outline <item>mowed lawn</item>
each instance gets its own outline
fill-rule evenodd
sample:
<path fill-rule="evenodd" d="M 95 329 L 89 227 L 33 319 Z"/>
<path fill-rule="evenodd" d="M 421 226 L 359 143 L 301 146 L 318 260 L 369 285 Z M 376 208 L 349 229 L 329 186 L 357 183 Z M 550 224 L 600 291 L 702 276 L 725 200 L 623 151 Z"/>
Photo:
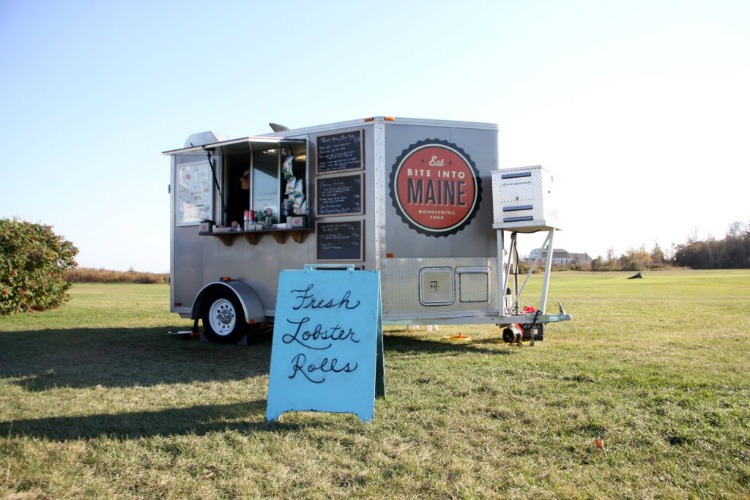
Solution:
<path fill-rule="evenodd" d="M 628 280 L 629 273 L 552 273 L 548 310 L 562 302 L 573 321 L 547 327 L 544 342 L 514 348 L 503 343 L 495 326 L 443 327 L 432 333 L 387 326 L 385 333 L 385 398 L 376 401 L 374 423 L 363 423 L 351 414 L 286 412 L 278 423 L 265 423 L 271 345 L 268 340 L 249 346 L 228 346 L 173 339 L 168 331 L 189 328 L 192 323 L 168 312 L 169 292 L 167 285 L 74 285 L 71 301 L 59 310 L 0 318 L 0 498 L 612 498 L 748 498 L 750 490 L 750 271 L 679 271 L 643 272 L 644 279 Z M 537 306 L 540 277 L 533 276 L 525 302 Z M 447 338 L 460 332 L 470 339 L 458 341 Z M 594 445 L 597 437 L 602 438 L 604 450 Z"/>

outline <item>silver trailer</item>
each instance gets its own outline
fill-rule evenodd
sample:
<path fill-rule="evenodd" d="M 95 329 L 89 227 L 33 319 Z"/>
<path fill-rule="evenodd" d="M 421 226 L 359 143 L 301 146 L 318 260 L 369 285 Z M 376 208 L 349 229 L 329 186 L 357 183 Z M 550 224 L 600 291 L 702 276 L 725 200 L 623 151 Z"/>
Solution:
<path fill-rule="evenodd" d="M 506 341 L 542 338 L 543 324 L 572 319 L 560 308 L 558 315 L 545 313 L 554 232 L 558 224 L 550 199 L 552 178 L 541 166 L 498 171 L 497 125 L 484 123 L 376 117 L 292 130 L 271 123 L 274 133 L 231 140 L 210 132 L 191 135 L 183 148 L 163 152 L 172 157 L 171 204 L 171 310 L 194 321 L 195 332 L 201 319 L 206 339 L 227 344 L 243 341 L 258 326 L 274 321 L 279 270 L 315 265 L 322 268 L 350 267 L 381 271 L 383 323 L 388 324 L 498 324 Z M 548 231 L 542 255 L 547 255 L 542 296 L 538 306 L 522 309 L 519 300 L 526 283 L 519 280 L 517 233 Z"/>

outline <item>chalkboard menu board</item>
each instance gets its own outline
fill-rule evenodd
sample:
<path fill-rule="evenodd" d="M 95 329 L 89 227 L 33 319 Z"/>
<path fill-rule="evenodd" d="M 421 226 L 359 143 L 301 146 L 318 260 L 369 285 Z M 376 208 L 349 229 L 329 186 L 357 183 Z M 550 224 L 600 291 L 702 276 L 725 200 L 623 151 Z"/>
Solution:
<path fill-rule="evenodd" d="M 362 158 L 363 154 L 362 139 L 362 130 L 349 132 L 317 137 L 317 164 L 318 173 L 330 173 L 351 170 L 357 170 L 363 168 Z"/>
<path fill-rule="evenodd" d="M 363 214 L 363 207 L 362 184 L 363 174 L 358 174 L 330 177 L 324 177 L 318 178 L 316 182 L 317 196 L 317 214 L 321 216 Z"/>
<path fill-rule="evenodd" d="M 348 222 L 332 222 L 318 223 L 316 227 L 317 239 L 317 260 L 358 261 L 363 260 L 363 221 L 350 221 Z"/>

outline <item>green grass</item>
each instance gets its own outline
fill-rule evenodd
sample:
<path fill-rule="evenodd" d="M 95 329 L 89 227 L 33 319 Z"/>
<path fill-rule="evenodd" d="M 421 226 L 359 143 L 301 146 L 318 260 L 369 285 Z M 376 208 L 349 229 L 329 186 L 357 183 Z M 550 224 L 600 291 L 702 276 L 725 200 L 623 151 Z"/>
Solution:
<path fill-rule="evenodd" d="M 502 344 L 496 326 L 443 327 L 433 334 L 388 328 L 385 334 L 386 398 L 376 400 L 374 423 L 364 424 L 351 414 L 285 413 L 277 424 L 264 422 L 271 345 L 227 346 L 171 339 L 167 331 L 192 325 L 168 312 L 168 288 L 164 285 L 74 284 L 71 302 L 56 311 L 0 318 L 0 498 L 144 498 L 308 497 L 611 498 L 749 498 L 750 481 L 750 271 L 664 271 L 645 274 L 643 280 L 627 280 L 628 273 L 554 273 L 550 289 L 550 305 L 560 300 L 575 320 L 546 328 L 544 342 L 520 348 Z M 459 342 L 443 338 L 460 331 L 471 339 Z M 593 442 L 601 436 L 608 451 L 598 451 Z M 539 278 L 534 276 L 527 295 L 539 289 Z"/>

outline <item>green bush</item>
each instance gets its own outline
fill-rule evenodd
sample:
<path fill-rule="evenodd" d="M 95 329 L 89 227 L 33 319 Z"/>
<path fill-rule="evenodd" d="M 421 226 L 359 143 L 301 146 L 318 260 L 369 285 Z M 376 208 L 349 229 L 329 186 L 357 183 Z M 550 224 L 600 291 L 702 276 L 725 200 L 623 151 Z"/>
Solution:
<path fill-rule="evenodd" d="M 78 265 L 74 259 L 79 250 L 71 243 L 54 233 L 51 226 L 27 222 L 15 219 L 0 219 L 0 315 L 36 310 L 43 310 L 58 307 L 68 299 L 67 291 L 71 285 L 66 278 L 66 271 Z"/>

